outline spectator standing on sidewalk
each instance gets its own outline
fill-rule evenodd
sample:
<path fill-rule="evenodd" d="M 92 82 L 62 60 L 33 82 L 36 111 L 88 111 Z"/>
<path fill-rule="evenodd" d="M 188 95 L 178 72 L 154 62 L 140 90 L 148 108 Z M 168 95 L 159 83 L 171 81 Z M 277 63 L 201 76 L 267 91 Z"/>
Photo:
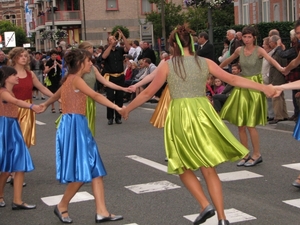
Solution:
<path fill-rule="evenodd" d="M 103 74 L 105 78 L 116 85 L 123 86 L 125 81 L 124 70 L 123 64 L 124 56 L 123 56 L 126 52 L 123 47 L 118 47 L 117 44 L 118 43 L 115 36 L 108 36 L 108 44 L 109 44 L 107 48 L 102 55 L 102 59 L 106 60 L 105 61 Z M 123 95 L 124 95 L 123 91 L 112 89 L 108 87 L 106 89 L 106 95 L 109 100 L 114 103 L 120 107 L 124 106 L 123 105 Z M 116 124 L 122 124 L 121 115 L 115 110 L 111 108 L 107 107 L 107 113 L 108 125 L 112 125 L 115 118 Z M 126 48 L 130 50 L 130 46 L 126 38 L 123 34 L 121 30 L 118 30 L 119 36 L 124 42 Z"/>

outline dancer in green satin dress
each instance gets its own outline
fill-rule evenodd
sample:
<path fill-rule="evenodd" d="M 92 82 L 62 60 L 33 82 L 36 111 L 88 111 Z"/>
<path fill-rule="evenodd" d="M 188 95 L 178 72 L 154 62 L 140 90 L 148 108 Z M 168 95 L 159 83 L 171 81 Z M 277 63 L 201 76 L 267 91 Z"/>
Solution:
<path fill-rule="evenodd" d="M 238 126 L 240 141 L 248 150 L 248 145 L 247 130 L 249 132 L 253 149 L 252 157 L 250 154 L 243 158 L 236 166 L 245 166 L 247 167 L 254 166 L 262 162 L 262 158 L 259 146 L 259 136 L 255 127 L 258 125 L 265 125 L 267 121 L 266 99 L 264 94 L 260 92 L 239 87 L 235 87 L 223 107 L 220 113 L 220 117 L 229 121 L 229 122 Z M 240 56 L 241 76 L 258 83 L 263 83 L 262 76 L 261 74 L 263 57 L 271 64 L 275 66 L 279 71 L 283 71 L 283 68 L 270 56 L 267 53 L 264 49 L 256 45 L 256 38 L 257 36 L 255 28 L 251 26 L 246 26 L 242 31 L 242 39 L 245 45 L 236 49 L 232 55 L 219 65 L 222 68 Z"/>
<path fill-rule="evenodd" d="M 169 45 L 174 48 L 173 57 L 169 60 L 161 63 L 152 73 L 156 73 L 153 80 L 147 88 L 142 92 L 125 108 L 121 109 L 121 115 L 127 120 L 129 112 L 145 102 L 153 96 L 167 79 L 171 97 L 171 101 L 166 120 L 164 130 L 166 154 L 168 158 L 168 173 L 173 174 L 178 174 L 181 180 L 198 202 L 202 209 L 199 215 L 194 221 L 194 225 L 203 223 L 215 214 L 215 207 L 218 215 L 219 225 L 228 225 L 229 221 L 225 217 L 221 182 L 214 167 L 224 162 L 237 160 L 247 155 L 249 151 L 235 138 L 216 112 L 206 96 L 205 88 L 208 75 L 212 74 L 222 80 L 234 86 L 239 86 L 245 88 L 251 88 L 259 91 L 263 91 L 266 95 L 271 96 L 275 94 L 274 88 L 270 86 L 266 86 L 241 77 L 230 74 L 219 67 L 213 61 L 195 55 L 193 45 L 193 31 L 186 25 L 178 25 L 169 37 Z M 201 185 L 193 171 L 200 169 L 203 175 L 211 198 L 215 206 L 210 205 L 208 200 L 204 193 Z"/>

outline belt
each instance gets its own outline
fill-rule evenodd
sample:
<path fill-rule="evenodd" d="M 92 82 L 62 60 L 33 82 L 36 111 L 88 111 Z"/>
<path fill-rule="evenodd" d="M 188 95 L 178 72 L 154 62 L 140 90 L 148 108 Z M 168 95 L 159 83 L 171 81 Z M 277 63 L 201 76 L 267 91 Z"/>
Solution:
<path fill-rule="evenodd" d="M 111 76 L 114 77 L 118 77 L 124 74 L 122 73 L 106 73 L 105 72 L 104 77 L 107 81 L 109 81 L 109 77 Z"/>

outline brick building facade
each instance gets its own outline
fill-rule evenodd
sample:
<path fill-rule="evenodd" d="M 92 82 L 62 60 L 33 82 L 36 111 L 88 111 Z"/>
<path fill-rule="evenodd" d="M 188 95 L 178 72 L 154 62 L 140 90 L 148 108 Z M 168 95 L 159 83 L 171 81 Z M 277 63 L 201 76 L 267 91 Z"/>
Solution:
<path fill-rule="evenodd" d="M 300 0 L 234 0 L 234 4 L 235 24 L 254 24 L 264 22 L 268 22 L 279 21 L 277 22 L 286 21 L 290 21 L 292 22 L 296 20 L 300 17 Z"/>
<path fill-rule="evenodd" d="M 1 16 L 0 20 L 5 21 L 9 21 L 14 24 L 18 26 L 23 27 L 25 31 L 25 25 L 24 6 L 24 1 L 22 0 L 0 0 L 0 16 Z"/>

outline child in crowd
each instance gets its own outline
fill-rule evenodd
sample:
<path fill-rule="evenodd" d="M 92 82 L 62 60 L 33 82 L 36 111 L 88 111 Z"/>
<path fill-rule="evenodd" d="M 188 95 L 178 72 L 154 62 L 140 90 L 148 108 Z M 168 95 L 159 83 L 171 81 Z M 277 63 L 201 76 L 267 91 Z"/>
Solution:
<path fill-rule="evenodd" d="M 224 84 L 220 79 L 216 78 L 214 80 L 214 93 L 217 94 L 221 94 L 224 89 L 225 89 L 225 85 Z"/>

